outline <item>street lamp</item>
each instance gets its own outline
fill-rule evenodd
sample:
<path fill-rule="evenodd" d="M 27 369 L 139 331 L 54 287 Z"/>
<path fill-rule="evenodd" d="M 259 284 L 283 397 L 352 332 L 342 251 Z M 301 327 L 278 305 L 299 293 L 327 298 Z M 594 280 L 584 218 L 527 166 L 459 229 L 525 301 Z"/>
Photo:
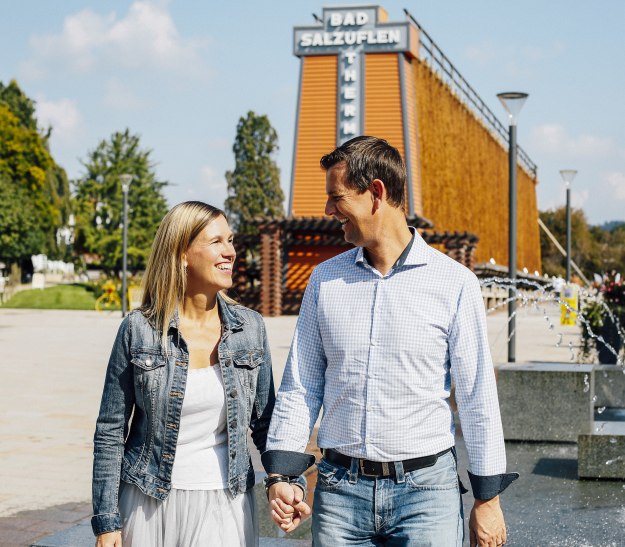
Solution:
<path fill-rule="evenodd" d="M 126 315 L 128 306 L 127 299 L 127 249 L 128 227 L 128 191 L 134 175 L 126 174 L 121 174 L 120 177 L 123 193 L 123 249 L 122 282 L 122 318 Z"/>
<path fill-rule="evenodd" d="M 515 362 L 516 358 L 515 354 L 516 300 L 516 273 L 517 243 L 516 239 L 517 233 L 517 178 L 516 174 L 517 156 L 516 128 L 517 118 L 529 94 L 520 92 L 504 92 L 496 94 L 509 116 L 509 201 L 509 276 L 511 283 L 509 290 L 508 319 L 508 362 Z"/>
<path fill-rule="evenodd" d="M 570 281 L 571 271 L 571 219 L 570 196 L 570 186 L 577 173 L 577 170 L 567 169 L 565 170 L 560 170 L 560 174 L 566 186 L 566 279 L 567 285 Z"/>

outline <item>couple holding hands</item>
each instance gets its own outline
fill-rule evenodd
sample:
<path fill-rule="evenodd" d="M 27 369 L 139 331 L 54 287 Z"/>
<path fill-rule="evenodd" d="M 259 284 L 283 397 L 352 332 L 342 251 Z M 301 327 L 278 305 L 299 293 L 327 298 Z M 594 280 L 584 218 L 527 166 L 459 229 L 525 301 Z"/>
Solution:
<path fill-rule="evenodd" d="M 453 416 L 449 402 L 452 376 L 469 459 L 469 477 L 475 500 L 469 521 L 470 545 L 490 547 L 506 543 L 506 530 L 498 495 L 519 475 L 507 472 L 498 403 L 479 282 L 471 271 L 427 245 L 414 229 L 408 227 L 404 213 L 406 170 L 399 152 L 382 139 L 357 136 L 320 159 L 326 174 L 326 214 L 340 221 L 345 239 L 356 247 L 319 265 L 309 279 L 278 397 L 274 393 L 269 346 L 262 317 L 227 297 L 236 254 L 231 231 L 223 211 L 201 202 L 184 202 L 169 211 L 158 228 L 145 274 L 142 306 L 128 315 L 121 324 L 108 365 L 94 440 L 92 525 L 98 547 L 258 546 L 258 524 L 252 488 L 256 480 L 247 445 L 248 430 L 261 455 L 272 518 L 285 532 L 292 532 L 312 510 L 307 504 L 304 471 L 316 462 L 304 451 L 322 406 L 324 411 L 316 441 L 322 452 L 314 498 L 312 532 L 314 546 L 375 545 L 461 547 L 464 537 L 462 486 L 457 474 Z"/>

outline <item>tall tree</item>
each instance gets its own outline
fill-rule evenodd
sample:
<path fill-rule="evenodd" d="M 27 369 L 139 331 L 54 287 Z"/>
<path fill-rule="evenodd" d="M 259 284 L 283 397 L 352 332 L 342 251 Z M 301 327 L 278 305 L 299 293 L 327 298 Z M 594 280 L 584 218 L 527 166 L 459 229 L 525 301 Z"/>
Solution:
<path fill-rule="evenodd" d="M 102 140 L 94 150 L 89 153 L 83 163 L 86 173 L 75 183 L 75 207 L 76 224 L 74 246 L 75 252 L 90 254 L 97 264 L 112 275 L 122 270 L 122 243 L 123 197 L 120 175 L 129 174 L 133 176 L 129 191 L 128 255 L 130 271 L 136 271 L 144 268 L 157 227 L 167 210 L 167 204 L 162 191 L 168 182 L 158 180 L 150 157 L 151 151 L 140 148 L 140 136 L 131 134 L 127 128 L 124 132 L 116 132 L 107 140 Z"/>
<path fill-rule="evenodd" d="M 233 150 L 235 157 L 235 166 L 233 171 L 226 172 L 228 196 L 225 202 L 225 209 L 236 232 L 244 234 L 255 233 L 255 229 L 248 223 L 257 217 L 284 218 L 283 204 L 284 195 L 280 186 L 280 173 L 274 158 L 278 148 L 278 136 L 266 115 L 258 115 L 249 110 L 246 117 L 239 118 Z"/>
<path fill-rule="evenodd" d="M 23 92 L 14 80 L 7 85 L 0 84 L 0 257 L 19 263 L 28 270 L 31 266 L 30 255 L 43 253 L 53 258 L 60 258 L 62 253 L 57 241 L 57 232 L 67 221 L 69 214 L 69 183 L 64 170 L 56 164 L 49 151 L 48 140 L 51 129 L 44 131 L 39 127 L 35 115 L 35 103 Z"/>

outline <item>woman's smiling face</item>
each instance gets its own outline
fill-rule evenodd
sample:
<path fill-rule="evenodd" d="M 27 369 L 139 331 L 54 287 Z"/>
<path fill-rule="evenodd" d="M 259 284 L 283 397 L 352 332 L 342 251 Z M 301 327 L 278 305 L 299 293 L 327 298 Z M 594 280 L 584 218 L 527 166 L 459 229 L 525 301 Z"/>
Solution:
<path fill-rule="evenodd" d="M 236 252 L 233 245 L 233 234 L 226 219 L 220 215 L 206 226 L 192 242 L 185 254 L 187 269 L 187 287 L 195 289 L 211 289 L 217 291 L 230 288 L 232 283 L 233 264 L 236 256 Z"/>

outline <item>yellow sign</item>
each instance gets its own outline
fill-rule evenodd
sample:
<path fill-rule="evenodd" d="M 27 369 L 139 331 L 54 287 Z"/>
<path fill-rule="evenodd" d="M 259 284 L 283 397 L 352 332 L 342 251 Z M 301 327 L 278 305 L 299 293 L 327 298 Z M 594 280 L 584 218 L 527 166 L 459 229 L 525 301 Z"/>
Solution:
<path fill-rule="evenodd" d="M 560 324 L 563 326 L 575 326 L 577 321 L 577 314 L 579 307 L 579 298 L 578 300 L 579 287 L 573 284 L 564 286 L 561 295 L 561 307 Z"/>

